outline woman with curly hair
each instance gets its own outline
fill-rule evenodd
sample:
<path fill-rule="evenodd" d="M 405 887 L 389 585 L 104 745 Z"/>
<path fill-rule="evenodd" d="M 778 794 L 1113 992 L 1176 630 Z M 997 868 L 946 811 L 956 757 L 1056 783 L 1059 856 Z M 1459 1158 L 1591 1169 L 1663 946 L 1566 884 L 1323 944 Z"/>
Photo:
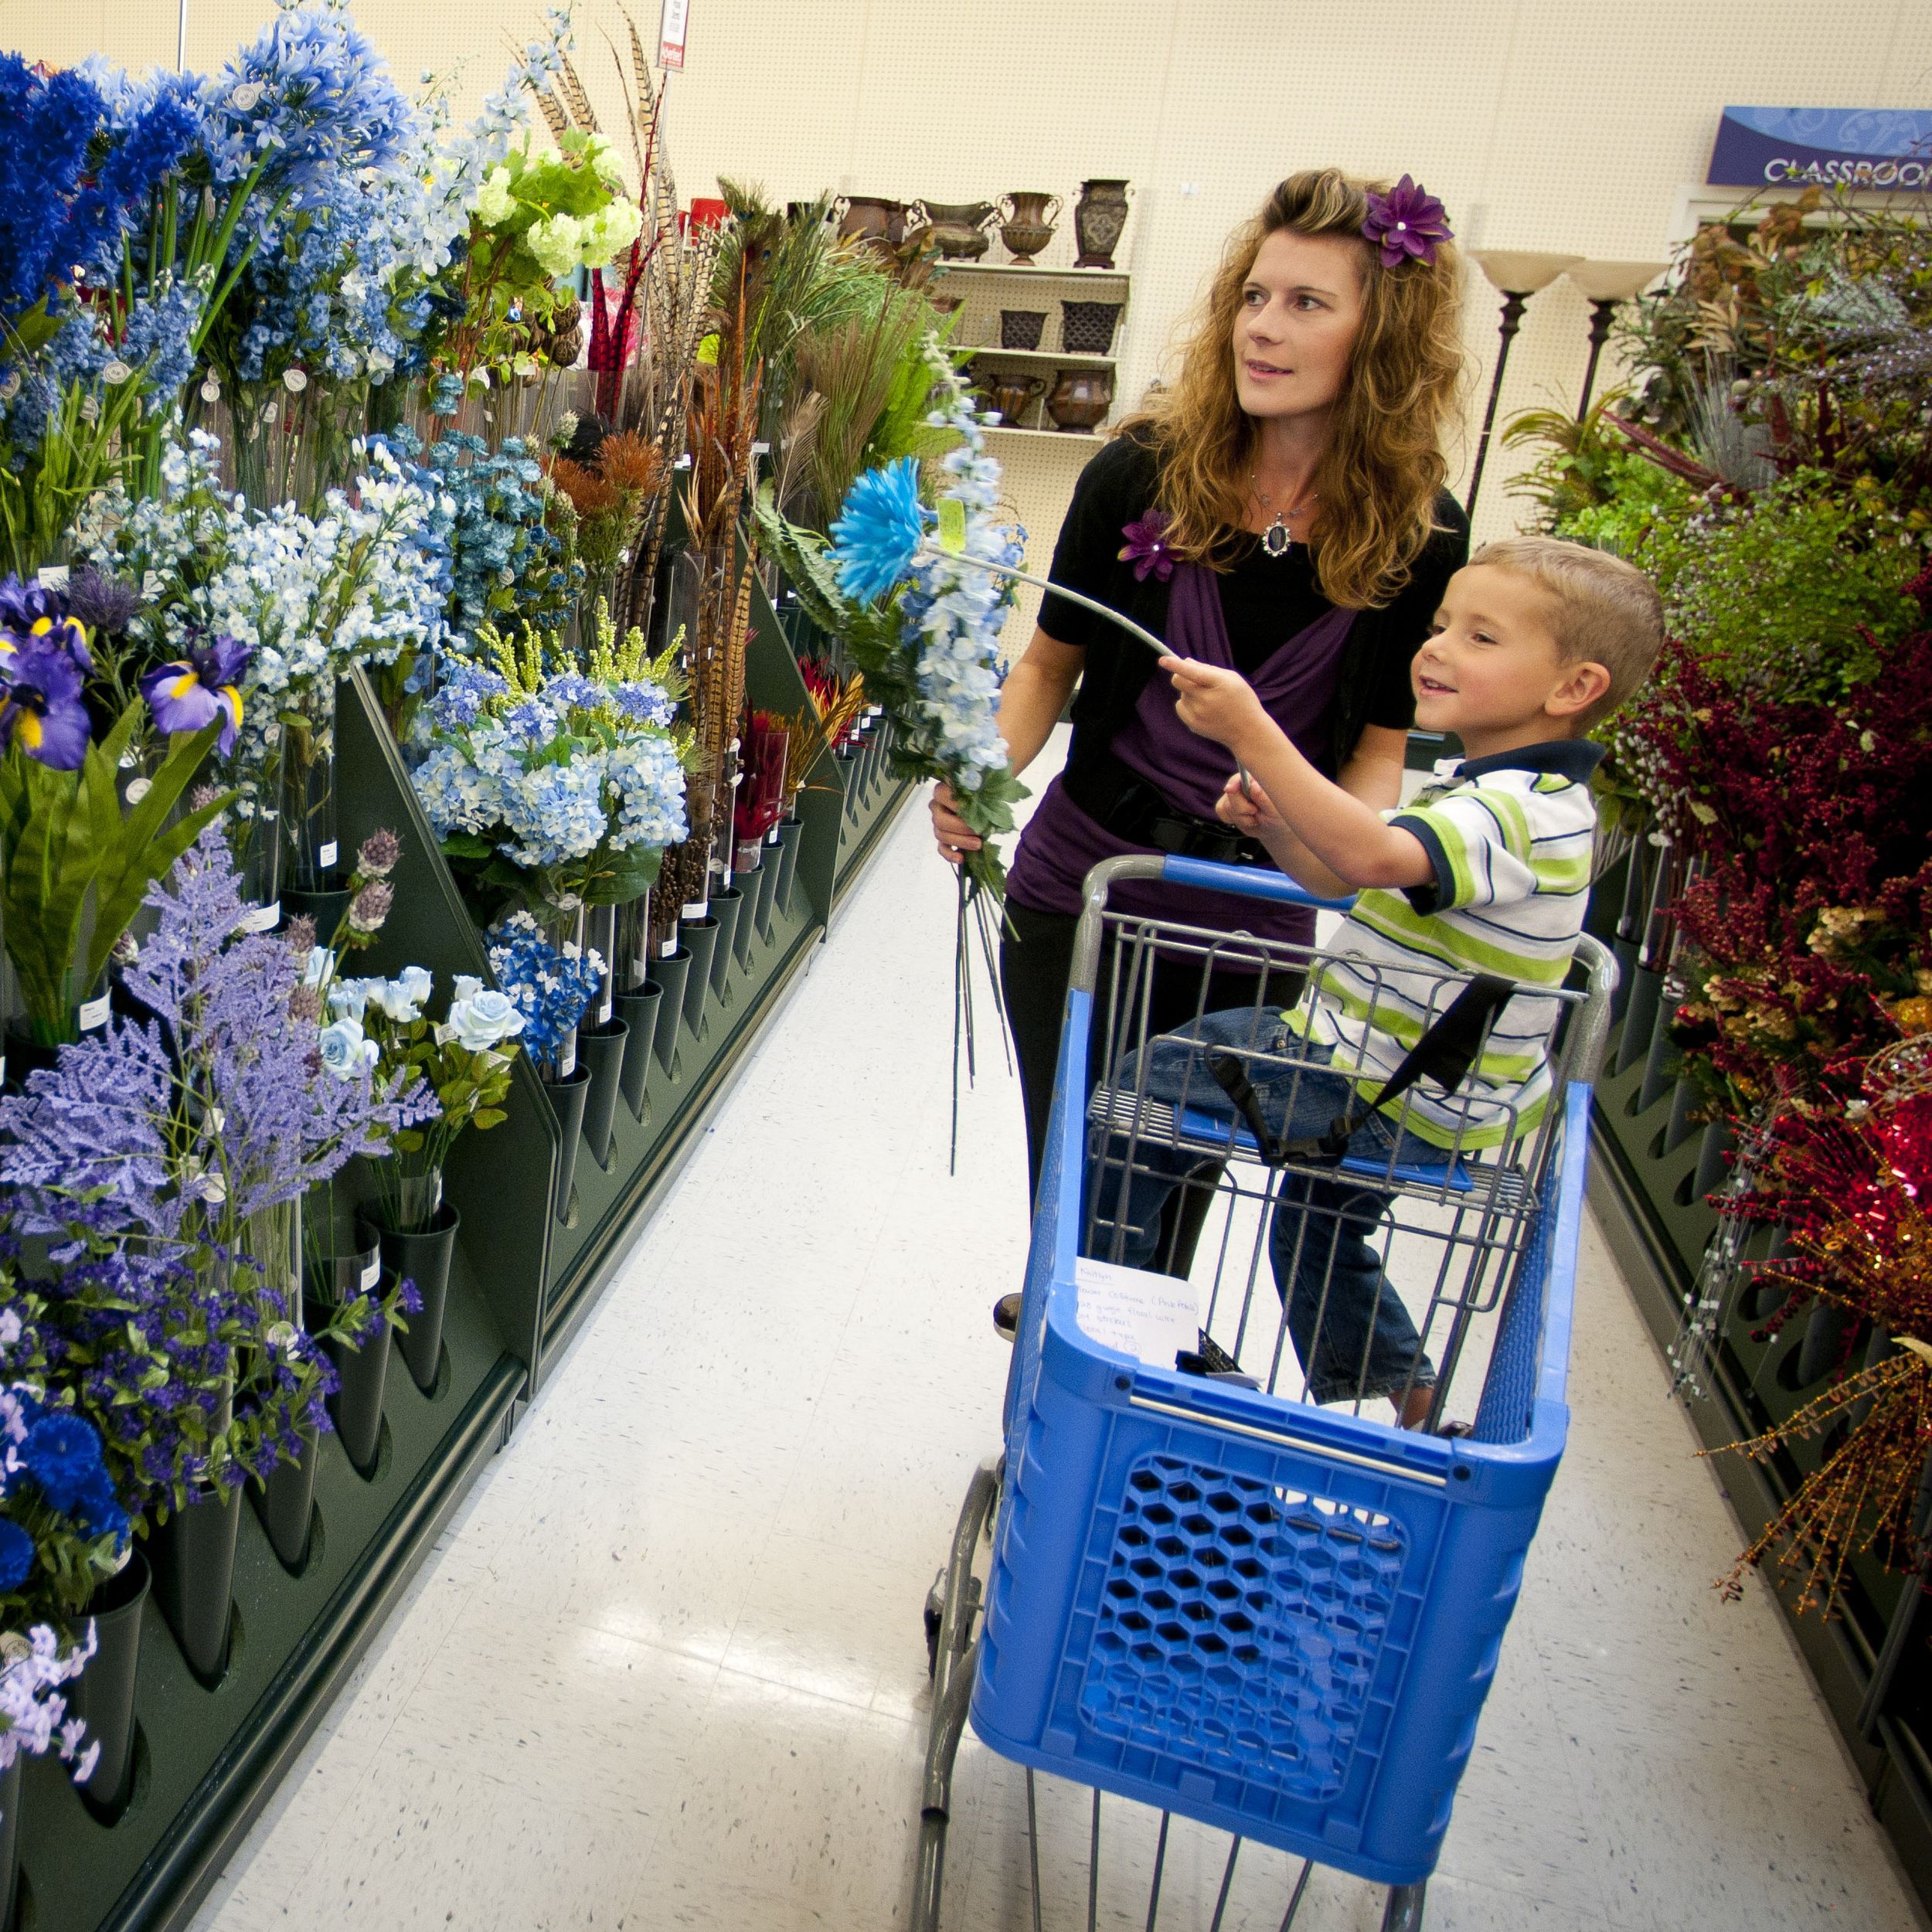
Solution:
<path fill-rule="evenodd" d="M 1189 338 L 1177 385 L 1093 459 L 1080 477 L 1056 546 L 1051 577 L 1137 620 L 1179 652 L 1239 670 L 1304 754 L 1355 796 L 1380 809 L 1397 804 L 1413 704 L 1409 662 L 1429 631 L 1444 584 L 1468 554 L 1468 522 L 1444 488 L 1442 436 L 1459 400 L 1461 267 L 1439 205 L 1405 178 L 1393 189 L 1324 168 L 1292 175 L 1233 233 Z M 1186 731 L 1152 653 L 1093 614 L 1049 594 L 1032 639 L 1005 682 L 999 720 L 1015 774 L 1032 764 L 1072 696 L 1072 747 L 1020 840 L 1009 878 L 1002 985 L 1020 1064 L 1033 1179 L 1037 1186 L 1083 878 L 1101 859 L 1138 851 L 1266 865 L 1266 854 L 1216 818 L 1226 754 Z M 1118 893 L 1127 913 L 1305 944 L 1314 928 L 1308 912 L 1155 883 Z M 1171 1030 L 1197 1011 L 1204 993 L 1198 964 L 1175 959 L 1155 968 L 1148 1032 Z M 940 787 L 932 810 L 940 850 L 953 862 L 977 843 Z M 1209 1009 L 1252 1002 L 1255 977 L 1224 967 L 1206 992 Z"/>

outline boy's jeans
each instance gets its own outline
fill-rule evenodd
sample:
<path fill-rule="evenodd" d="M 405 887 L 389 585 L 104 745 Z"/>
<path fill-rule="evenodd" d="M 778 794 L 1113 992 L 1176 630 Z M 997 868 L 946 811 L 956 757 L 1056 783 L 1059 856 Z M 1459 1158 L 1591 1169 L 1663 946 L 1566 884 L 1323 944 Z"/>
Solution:
<path fill-rule="evenodd" d="M 1407 1311 L 1386 1278 L 1372 1240 L 1393 1192 L 1351 1175 L 1321 1179 L 1286 1174 L 1270 1227 L 1270 1253 L 1277 1286 L 1287 1306 L 1289 1329 L 1316 1403 L 1360 1400 L 1433 1386 L 1437 1376 Z M 1276 1138 L 1298 1138 L 1324 1133 L 1356 1098 L 1353 1084 L 1338 1073 L 1256 1061 L 1249 1054 L 1291 1055 L 1298 1061 L 1326 1061 L 1331 1050 L 1292 1036 L 1277 1011 L 1248 1008 L 1207 1015 L 1123 1060 L 1117 1085 L 1130 1093 L 1138 1087 L 1145 1057 L 1146 1096 L 1210 1117 L 1219 1128 L 1239 1116 L 1207 1066 L 1211 1053 L 1239 1053 L 1267 1123 Z M 1152 1264 L 1168 1196 L 1209 1157 L 1179 1151 L 1151 1138 L 1136 1143 L 1122 1213 L 1121 1169 L 1129 1152 L 1126 1136 L 1113 1135 L 1099 1181 L 1090 1247 L 1097 1257 L 1143 1269 Z M 1351 1137 L 1349 1151 L 1386 1167 L 1390 1161 L 1440 1165 L 1444 1152 L 1376 1113 Z M 1124 1239 L 1114 1247 L 1117 1215 Z"/>

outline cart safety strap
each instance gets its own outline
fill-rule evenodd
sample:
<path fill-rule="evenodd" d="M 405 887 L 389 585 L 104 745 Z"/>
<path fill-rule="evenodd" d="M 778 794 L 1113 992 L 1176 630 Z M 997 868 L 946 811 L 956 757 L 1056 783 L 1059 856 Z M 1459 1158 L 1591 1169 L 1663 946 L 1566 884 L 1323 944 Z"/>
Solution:
<path fill-rule="evenodd" d="M 1245 1121 L 1267 1165 L 1278 1167 L 1291 1159 L 1324 1164 L 1340 1162 L 1352 1138 L 1372 1114 L 1393 1104 L 1420 1079 L 1428 1078 L 1448 1094 L 1461 1085 L 1478 1056 L 1490 1024 L 1517 990 L 1514 981 L 1494 975 L 1478 974 L 1427 1029 L 1372 1102 L 1360 1100 L 1320 1135 L 1288 1141 L 1277 1140 L 1267 1124 L 1263 1110 L 1240 1060 L 1232 1053 L 1216 1053 L 1208 1057 L 1208 1069 Z"/>

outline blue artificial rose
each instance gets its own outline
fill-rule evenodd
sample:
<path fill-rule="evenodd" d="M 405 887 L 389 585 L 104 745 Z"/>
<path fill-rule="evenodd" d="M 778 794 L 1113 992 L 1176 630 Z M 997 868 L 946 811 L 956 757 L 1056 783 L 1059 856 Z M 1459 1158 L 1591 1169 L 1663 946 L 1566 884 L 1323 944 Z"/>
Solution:
<path fill-rule="evenodd" d="M 328 948 L 317 944 L 311 949 L 304 965 L 304 985 L 311 988 L 319 988 L 332 975 L 335 964 L 334 954 Z"/>
<path fill-rule="evenodd" d="M 400 989 L 403 997 L 420 1008 L 430 997 L 434 985 L 433 977 L 429 971 L 419 966 L 412 965 L 405 968 L 393 985 Z"/>
<path fill-rule="evenodd" d="M 339 1019 L 348 1019 L 359 1026 L 364 1018 L 369 998 L 383 985 L 383 981 L 366 978 L 338 979 L 330 988 L 327 1000 L 331 1013 Z"/>
<path fill-rule="evenodd" d="M 362 1068 L 373 1065 L 378 1055 L 374 1043 L 366 1040 L 362 1026 L 355 1020 L 345 1018 L 337 1021 L 321 1032 L 318 1044 L 324 1067 L 338 1079 L 345 1080 L 353 1078 Z"/>
<path fill-rule="evenodd" d="M 0 1595 L 14 1590 L 28 1578 L 36 1558 L 36 1548 L 32 1537 L 16 1523 L 0 1518 Z"/>
<path fill-rule="evenodd" d="M 451 1009 L 448 1022 L 450 1030 L 459 1044 L 469 1052 L 483 1051 L 522 1032 L 524 1017 L 506 995 L 493 989 L 479 989 L 468 998 L 454 1002 Z"/>
<path fill-rule="evenodd" d="M 420 1017 L 420 1000 L 427 993 L 413 995 L 410 988 L 403 979 L 371 981 L 369 996 L 381 1012 L 398 1024 L 408 1025 Z M 425 972 L 421 977 L 427 981 L 429 977 Z"/>

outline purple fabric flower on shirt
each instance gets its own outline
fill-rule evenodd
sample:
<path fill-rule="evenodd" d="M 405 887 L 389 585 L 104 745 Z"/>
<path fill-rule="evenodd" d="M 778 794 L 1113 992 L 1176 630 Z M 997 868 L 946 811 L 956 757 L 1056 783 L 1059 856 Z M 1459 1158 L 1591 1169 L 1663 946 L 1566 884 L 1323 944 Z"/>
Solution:
<path fill-rule="evenodd" d="M 216 749 L 224 757 L 233 750 L 243 714 L 240 683 L 252 654 L 250 647 L 224 634 L 192 647 L 187 658 L 165 663 L 143 675 L 140 686 L 161 730 L 170 733 L 193 733 L 219 719 L 223 725 Z"/>
<path fill-rule="evenodd" d="M 1155 507 L 1143 517 L 1124 525 L 1122 533 L 1126 540 L 1118 555 L 1120 560 L 1131 563 L 1137 581 L 1145 582 L 1151 574 L 1165 583 L 1173 577 L 1176 561 L 1164 537 L 1169 521 L 1165 512 Z"/>
<path fill-rule="evenodd" d="M 1383 266 L 1393 268 L 1412 258 L 1433 265 L 1439 244 L 1454 238 L 1442 202 L 1419 186 L 1406 172 L 1386 196 L 1371 191 L 1367 198 L 1369 211 L 1361 233 L 1379 247 Z"/>
<path fill-rule="evenodd" d="M 15 648 L 0 668 L 5 682 L 5 702 L 0 702 L 0 744 L 19 744 L 28 756 L 53 770 L 79 770 L 90 740 L 89 714 L 82 698 L 83 672 L 68 651 L 38 640 Z"/>

